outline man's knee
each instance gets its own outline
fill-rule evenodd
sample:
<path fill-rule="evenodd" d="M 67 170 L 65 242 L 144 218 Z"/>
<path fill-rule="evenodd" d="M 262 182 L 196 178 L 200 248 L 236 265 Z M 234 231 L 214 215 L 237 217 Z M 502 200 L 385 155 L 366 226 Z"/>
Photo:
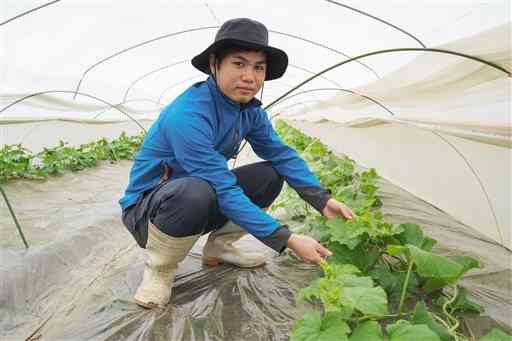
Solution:
<path fill-rule="evenodd" d="M 266 166 L 267 171 L 268 169 L 269 174 L 269 178 L 272 184 L 274 184 L 277 188 L 281 189 L 284 183 L 284 177 L 277 172 L 272 166 L 270 162 L 268 162 Z"/>
<path fill-rule="evenodd" d="M 262 174 L 268 182 L 268 193 L 272 197 L 272 201 L 278 196 L 282 189 L 284 182 L 284 178 L 275 170 L 270 162 L 266 161 L 261 163 Z"/>
<path fill-rule="evenodd" d="M 252 173 L 253 174 L 264 179 L 267 183 L 280 188 L 284 182 L 284 178 L 275 170 L 270 161 L 264 161 L 253 164 L 247 166 L 247 170 L 251 169 L 248 174 Z"/>
<path fill-rule="evenodd" d="M 216 204 L 216 196 L 215 192 L 209 183 L 199 178 L 190 177 L 188 178 L 184 178 L 183 184 L 180 193 L 179 198 L 180 202 L 187 206 L 192 207 L 196 210 L 201 211 L 207 211 Z"/>
<path fill-rule="evenodd" d="M 260 207 L 268 207 L 277 197 L 281 191 L 284 181 L 283 177 L 276 171 L 270 162 L 265 161 L 247 165 L 237 168 L 233 171 L 236 175 L 238 179 L 238 183 L 243 189 L 246 195 L 250 198 L 252 202 L 256 204 Z"/>
<path fill-rule="evenodd" d="M 208 182 L 197 178 L 189 177 L 174 180 L 167 185 L 170 187 L 169 194 L 161 201 L 156 213 L 152 219 L 153 223 L 161 230 L 167 234 L 177 237 L 193 235 L 202 233 L 208 222 L 209 217 L 215 213 L 217 209 L 217 201 L 215 192 Z"/>

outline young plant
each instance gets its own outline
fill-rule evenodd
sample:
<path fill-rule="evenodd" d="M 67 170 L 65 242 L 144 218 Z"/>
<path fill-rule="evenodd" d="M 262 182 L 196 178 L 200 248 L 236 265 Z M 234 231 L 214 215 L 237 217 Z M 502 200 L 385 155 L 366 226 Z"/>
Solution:
<path fill-rule="evenodd" d="M 5 145 L 0 148 L 0 184 L 11 180 L 24 178 L 27 179 L 44 179 L 50 175 L 61 174 L 67 171 L 77 171 L 97 166 L 98 161 L 107 160 L 114 162 L 125 159 L 132 159 L 142 143 L 144 136 L 141 132 L 141 134 L 129 137 L 124 131 L 119 137 L 109 142 L 105 138 L 75 147 L 71 147 L 65 141 L 60 141 L 56 147 L 48 148 L 44 148 L 41 152 L 34 154 L 29 150 L 23 147 L 19 144 L 15 145 Z"/>
<path fill-rule="evenodd" d="M 394 225 L 386 221 L 379 210 L 382 203 L 378 196 L 378 175 L 374 168 L 361 172 L 355 171 L 354 161 L 347 158 L 338 158 L 317 139 L 310 138 L 283 122 L 278 122 L 276 126 L 283 139 L 298 150 L 324 185 L 329 188 L 333 197 L 349 205 L 358 216 L 350 221 L 340 218 L 329 221 L 308 206 L 288 187 L 283 192 L 274 207 L 285 209 L 287 222 L 292 227 L 300 226 L 300 233 L 308 233 L 328 247 L 334 254 L 322 266 L 324 275 L 299 292 L 298 301 L 308 300 L 321 303 L 322 312 L 311 312 L 295 323 L 290 340 L 385 340 L 399 341 L 420 340 L 469 340 L 459 330 L 459 314 L 468 312 L 478 314 L 483 311 L 482 307 L 468 300 L 466 291 L 458 285 L 459 279 L 468 271 L 481 265 L 477 260 L 466 256 L 447 257 L 431 253 L 436 241 L 424 234 L 420 226 L 413 224 Z M 510 340 L 502 331 L 494 330 L 481 340 L 502 340 L 504 335 Z"/>

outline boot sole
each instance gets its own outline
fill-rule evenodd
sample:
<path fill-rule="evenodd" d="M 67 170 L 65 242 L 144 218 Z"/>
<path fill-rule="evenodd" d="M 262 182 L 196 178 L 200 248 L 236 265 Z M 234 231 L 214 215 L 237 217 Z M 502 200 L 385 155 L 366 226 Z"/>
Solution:
<path fill-rule="evenodd" d="M 237 267 L 245 269 L 249 269 L 261 267 L 265 265 L 267 263 L 263 262 L 264 263 L 248 266 L 244 266 L 237 264 L 226 262 L 220 259 L 216 258 L 204 258 L 203 256 L 202 261 L 203 265 L 205 265 L 211 267 L 219 266 L 225 264 L 230 264 Z"/>

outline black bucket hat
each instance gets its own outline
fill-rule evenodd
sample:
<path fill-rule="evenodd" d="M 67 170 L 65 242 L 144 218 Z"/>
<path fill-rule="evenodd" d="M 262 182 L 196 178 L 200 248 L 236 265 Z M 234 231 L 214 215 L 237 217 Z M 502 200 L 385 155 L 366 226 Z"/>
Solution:
<path fill-rule="evenodd" d="M 265 80 L 271 80 L 279 78 L 283 75 L 288 65 L 288 57 L 285 52 L 281 50 L 268 45 L 268 31 L 264 25 L 257 21 L 246 18 L 239 18 L 226 21 L 219 29 L 212 44 L 200 54 L 196 56 L 192 59 L 192 65 L 199 70 L 210 75 L 209 59 L 209 55 L 223 49 L 236 47 L 243 48 L 252 49 L 265 52 L 267 59 L 267 68 Z"/>

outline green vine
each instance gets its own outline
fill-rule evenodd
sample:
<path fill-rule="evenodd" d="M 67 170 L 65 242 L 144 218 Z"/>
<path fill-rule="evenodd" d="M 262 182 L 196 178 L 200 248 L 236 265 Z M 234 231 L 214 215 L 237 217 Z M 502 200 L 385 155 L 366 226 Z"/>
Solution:
<path fill-rule="evenodd" d="M 296 149 L 307 162 L 324 186 L 330 189 L 334 198 L 348 204 L 358 216 L 350 221 L 340 218 L 328 220 L 307 205 L 287 186 L 271 209 L 280 210 L 282 219 L 297 232 L 309 234 L 328 247 L 334 254 L 320 266 L 324 275 L 299 291 L 297 302 L 311 301 L 320 304 L 322 310 L 307 312 L 303 319 L 296 321 L 290 337 L 291 341 L 341 341 L 345 340 L 354 341 L 382 340 L 399 341 L 422 340 L 465 341 L 470 339 L 460 333 L 459 314 L 471 312 L 478 314 L 483 311 L 482 307 L 468 300 L 457 284 L 460 277 L 470 270 L 481 266 L 477 260 L 464 256 L 445 257 L 431 252 L 436 240 L 425 235 L 417 224 L 393 224 L 385 220 L 380 210 L 382 203 L 378 195 L 378 175 L 374 168 L 357 173 L 354 161 L 346 157 L 338 158 L 318 140 L 310 138 L 282 121 L 278 121 L 275 128 L 285 142 Z M 444 287 L 453 287 L 452 295 L 445 294 Z M 495 328 L 491 335 L 507 335 Z M 486 336 L 480 340 L 487 341 Z"/>
<path fill-rule="evenodd" d="M 398 311 L 398 315 L 400 315 L 402 314 L 403 306 L 405 299 L 406 294 L 409 283 L 410 277 L 414 263 L 411 260 L 408 266 L 406 275 L 404 283 L 402 287 Z"/>

